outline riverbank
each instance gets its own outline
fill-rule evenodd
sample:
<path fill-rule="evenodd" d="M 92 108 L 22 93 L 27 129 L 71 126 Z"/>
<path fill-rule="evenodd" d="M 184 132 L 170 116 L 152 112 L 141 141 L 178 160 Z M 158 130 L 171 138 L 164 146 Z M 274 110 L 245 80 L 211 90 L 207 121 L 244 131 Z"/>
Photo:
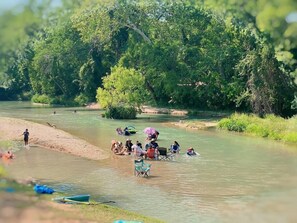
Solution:
<path fill-rule="evenodd" d="M 218 127 L 225 130 L 244 133 L 243 134 L 255 136 L 280 141 L 287 143 L 292 143 L 297 144 L 297 120 L 296 116 L 288 119 L 285 119 L 281 117 L 273 115 L 268 115 L 263 118 L 260 118 L 255 115 L 252 115 L 235 113 L 228 118 L 223 118 L 225 119 L 220 120 Z"/>
<path fill-rule="evenodd" d="M 142 113 L 155 114 L 168 114 L 173 115 L 184 116 L 188 114 L 188 111 L 184 110 L 175 109 L 163 108 L 159 108 L 148 106 L 141 106 L 141 111 Z M 101 109 L 101 105 L 100 107 L 99 103 L 88 103 L 90 104 L 86 105 L 86 108 L 93 109 Z"/>
<path fill-rule="evenodd" d="M 121 219 L 132 220 L 144 222 L 160 223 L 162 221 L 148 217 L 135 213 L 111 206 L 93 202 L 89 205 L 73 205 L 59 204 L 52 201 L 51 198 L 62 196 L 61 194 L 47 195 L 36 195 L 33 191 L 33 185 L 26 186 L 22 185 L 23 183 L 28 184 L 28 180 L 24 179 L 18 179 L 19 184 L 12 180 L 8 180 L 0 175 L 0 222 L 12 223 L 17 222 L 29 223 L 36 222 L 53 223 L 57 222 L 70 223 L 77 223 L 81 222 L 86 223 L 98 222 L 109 223 Z M 30 133 L 30 139 L 29 144 L 39 146 L 48 149 L 71 154 L 95 160 L 100 160 L 109 157 L 103 150 L 90 144 L 63 131 L 49 126 L 18 119 L 0 117 L 0 141 L 4 143 L 4 148 L 15 145 L 14 143 L 10 144 L 9 140 L 23 144 L 23 138 L 22 134 L 24 129 L 28 128 Z M 1 168 L 1 159 L 0 161 L 0 170 Z M 17 162 L 17 157 L 14 161 Z"/>
<path fill-rule="evenodd" d="M 197 130 L 203 130 L 211 128 L 216 128 L 217 124 L 218 126 L 218 121 L 195 121 L 181 120 L 178 122 L 171 122 L 170 125 L 172 125 L 176 126 L 180 128 L 190 129 Z"/>
<path fill-rule="evenodd" d="M 22 134 L 26 128 L 30 133 L 29 145 L 35 145 L 46 148 L 52 150 L 67 153 L 86 158 L 94 160 L 100 160 L 108 158 L 110 156 L 105 151 L 83 140 L 73 136 L 70 134 L 61 130 L 57 129 L 49 123 L 45 123 L 45 125 L 40 124 L 31 122 L 25 120 L 10 118 L 0 117 L 0 140 L 7 140 L 18 141 L 23 143 L 23 138 Z"/>
<path fill-rule="evenodd" d="M 205 120 L 201 121 L 181 120 L 178 122 L 172 122 L 168 124 L 174 126 L 181 128 L 190 129 L 202 130 L 203 129 L 215 128 L 218 124 L 218 121 L 217 119 L 215 120 Z M 175 109 L 163 108 L 159 108 L 148 106 L 142 106 L 141 109 L 142 113 L 153 114 L 166 114 L 170 115 L 183 116 L 185 117 L 190 113 L 186 110 Z M 197 115 L 203 117 L 211 117 L 212 119 L 217 118 L 221 119 L 221 118 L 226 116 L 226 114 L 225 113 L 213 112 L 206 112 L 200 111 L 202 112 L 197 112 Z M 100 105 L 97 103 L 91 103 L 86 106 L 86 107 L 90 109 L 100 109 Z"/>
<path fill-rule="evenodd" d="M 161 221 L 114 207 L 94 202 L 91 201 L 90 205 L 72 205 L 56 203 L 50 199 L 61 196 L 61 194 L 45 195 L 38 195 L 33 192 L 32 186 L 22 185 L 12 181 L 13 180 L 2 179 L 0 182 L 0 222 L 11 223 L 19 222 L 26 223 L 54 223 L 58 222 L 69 223 L 92 223 L 96 222 L 105 223 L 111 223 L 117 220 L 124 219 L 132 221 L 133 220 L 147 223 L 161 223 Z"/>

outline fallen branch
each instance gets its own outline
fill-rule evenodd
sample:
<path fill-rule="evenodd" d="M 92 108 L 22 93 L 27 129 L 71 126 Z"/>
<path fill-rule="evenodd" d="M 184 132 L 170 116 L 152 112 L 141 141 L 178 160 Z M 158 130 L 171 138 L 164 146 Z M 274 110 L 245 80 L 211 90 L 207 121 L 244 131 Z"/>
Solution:
<path fill-rule="evenodd" d="M 51 127 L 56 128 L 56 125 L 54 124 L 52 124 L 48 122 L 46 123 Z"/>

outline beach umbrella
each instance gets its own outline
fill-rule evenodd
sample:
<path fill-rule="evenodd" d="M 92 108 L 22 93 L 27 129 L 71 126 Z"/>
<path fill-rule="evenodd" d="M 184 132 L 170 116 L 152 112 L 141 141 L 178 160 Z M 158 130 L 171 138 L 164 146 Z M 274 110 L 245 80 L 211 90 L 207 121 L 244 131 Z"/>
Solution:
<path fill-rule="evenodd" d="M 156 131 L 153 127 L 148 127 L 144 129 L 144 133 L 149 134 L 147 135 L 151 135 L 157 132 Z"/>

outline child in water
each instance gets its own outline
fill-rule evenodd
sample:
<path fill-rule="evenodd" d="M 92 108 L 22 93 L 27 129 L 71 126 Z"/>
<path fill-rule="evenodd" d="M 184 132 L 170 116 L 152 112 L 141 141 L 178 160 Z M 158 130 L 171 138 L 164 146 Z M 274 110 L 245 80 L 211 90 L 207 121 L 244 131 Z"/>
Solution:
<path fill-rule="evenodd" d="M 7 153 L 1 153 L 0 151 L 0 158 L 11 159 L 13 159 L 15 157 L 13 153 L 10 151 L 5 152 Z"/>
<path fill-rule="evenodd" d="M 194 147 L 190 147 L 187 151 L 187 155 L 189 156 L 193 156 L 197 155 L 193 148 Z"/>

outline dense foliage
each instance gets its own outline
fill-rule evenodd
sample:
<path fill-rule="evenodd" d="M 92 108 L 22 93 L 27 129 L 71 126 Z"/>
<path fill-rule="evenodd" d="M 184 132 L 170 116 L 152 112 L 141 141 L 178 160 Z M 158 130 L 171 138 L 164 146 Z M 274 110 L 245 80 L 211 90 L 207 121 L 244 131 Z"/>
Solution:
<path fill-rule="evenodd" d="M 117 106 L 138 107 L 142 104 L 167 105 L 181 108 L 223 110 L 239 110 L 250 111 L 261 116 L 272 113 L 285 116 L 293 115 L 297 106 L 295 78 L 297 52 L 296 23 L 286 23 L 285 18 L 297 4 L 294 0 L 279 1 L 275 0 L 248 1 L 216 0 L 192 1 L 154 0 L 150 1 L 140 0 L 91 0 L 77 1 L 63 0 L 61 8 L 50 8 L 50 1 L 37 1 L 32 1 L 21 11 L 2 13 L 1 18 L 12 18 L 8 24 L 1 19 L 0 26 L 8 37 L 0 39 L 1 45 L 6 46 L 1 48 L 0 75 L 0 85 L 9 98 L 31 98 L 36 102 L 57 103 L 73 103 L 84 104 L 97 99 L 103 107 L 109 108 Z M 19 33 L 10 32 L 15 25 L 19 25 Z M 21 16 L 28 18 L 20 23 Z"/>
<path fill-rule="evenodd" d="M 110 106 L 108 107 L 107 107 L 105 112 L 103 115 L 104 117 L 112 119 L 135 119 L 137 114 L 137 109 L 134 107 L 115 106 Z"/>
<path fill-rule="evenodd" d="M 129 69 L 121 67 L 115 67 L 111 69 L 111 74 L 103 78 L 103 88 L 99 87 L 97 93 L 97 98 L 103 108 L 122 105 L 122 106 L 126 105 L 139 108 L 144 102 L 148 101 L 147 99 L 149 95 L 145 87 L 144 78 L 141 74 L 137 72 L 133 69 Z"/>
<path fill-rule="evenodd" d="M 230 117 L 222 119 L 219 123 L 218 128 L 225 129 L 231 131 L 239 132 L 243 132 L 247 134 L 256 136 L 265 137 L 276 140 L 280 140 L 286 142 L 297 143 L 297 116 L 290 119 L 286 119 L 272 115 L 268 115 L 264 118 L 260 118 L 254 115 L 235 114 Z"/>

